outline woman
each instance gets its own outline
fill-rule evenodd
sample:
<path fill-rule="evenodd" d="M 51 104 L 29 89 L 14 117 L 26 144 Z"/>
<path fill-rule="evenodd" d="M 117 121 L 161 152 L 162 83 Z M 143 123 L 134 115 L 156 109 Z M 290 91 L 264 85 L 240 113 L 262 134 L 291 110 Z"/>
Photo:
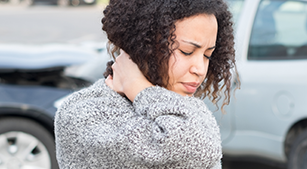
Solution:
<path fill-rule="evenodd" d="M 113 54 L 122 49 L 106 79 L 101 79 L 90 87 L 74 93 L 62 105 L 55 116 L 55 131 L 57 151 L 57 157 L 60 168 L 175 168 L 201 168 L 220 169 L 222 156 L 220 135 L 218 126 L 212 114 L 207 108 L 203 101 L 194 96 L 210 97 L 214 103 L 220 99 L 220 91 L 225 87 L 225 98 L 223 106 L 229 103 L 231 76 L 230 69 L 235 66 L 231 17 L 226 4 L 221 0 L 111 0 L 104 12 L 103 28 L 106 32 L 111 43 L 110 49 Z"/>

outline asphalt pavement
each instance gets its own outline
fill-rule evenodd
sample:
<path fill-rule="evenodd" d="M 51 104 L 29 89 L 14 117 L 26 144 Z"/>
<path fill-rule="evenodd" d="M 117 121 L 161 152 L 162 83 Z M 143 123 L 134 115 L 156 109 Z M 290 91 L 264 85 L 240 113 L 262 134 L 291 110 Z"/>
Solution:
<path fill-rule="evenodd" d="M 103 5 L 72 7 L 59 7 L 45 4 L 41 4 L 33 6 L 10 4 L 0 4 L 0 44 L 33 44 L 35 45 L 59 43 L 72 43 L 76 44 L 80 43 L 97 44 L 107 40 L 105 33 L 101 30 L 102 26 L 101 21 L 103 14 L 104 5 Z M 264 164 L 252 162 L 242 162 L 238 161 L 234 162 L 225 161 L 223 164 L 223 169 L 281 169 L 283 168 L 269 166 Z"/>
<path fill-rule="evenodd" d="M 32 6 L 0 4 L 0 43 L 21 43 L 25 44 L 60 43 L 74 43 L 93 42 L 97 42 L 106 40 L 106 37 L 104 33 L 101 29 L 102 25 L 100 21 L 103 15 L 103 5 L 90 6 L 70 7 L 63 8 L 51 5 L 47 5 L 43 4 Z"/>

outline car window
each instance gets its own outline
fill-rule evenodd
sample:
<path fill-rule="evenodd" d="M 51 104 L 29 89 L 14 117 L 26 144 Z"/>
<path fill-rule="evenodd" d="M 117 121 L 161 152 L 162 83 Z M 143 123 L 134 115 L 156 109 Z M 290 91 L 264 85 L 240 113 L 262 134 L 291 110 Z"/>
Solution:
<path fill-rule="evenodd" d="M 234 28 L 236 31 L 236 25 L 237 27 L 236 23 L 238 23 L 238 20 L 241 14 L 243 7 L 243 5 L 244 1 L 242 0 L 227 0 L 228 5 L 231 13 L 232 13 L 233 16 Z"/>
<path fill-rule="evenodd" d="M 248 60 L 274 60 L 297 59 L 307 59 L 307 3 L 300 1 L 289 1 L 267 0 L 261 0 L 254 22 L 250 40 L 248 55 Z"/>

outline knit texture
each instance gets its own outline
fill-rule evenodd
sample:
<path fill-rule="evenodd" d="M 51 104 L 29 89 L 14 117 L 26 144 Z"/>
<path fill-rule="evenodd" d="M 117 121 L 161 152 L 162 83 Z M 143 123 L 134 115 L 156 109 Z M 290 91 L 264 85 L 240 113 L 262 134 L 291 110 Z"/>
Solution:
<path fill-rule="evenodd" d="M 55 120 L 56 153 L 60 169 L 103 169 L 101 168 L 111 169 L 115 168 L 122 169 L 126 168 L 133 169 L 145 169 L 149 168 L 158 169 L 186 168 L 221 169 L 221 160 L 222 156 L 220 135 L 219 128 L 214 117 L 202 100 L 192 97 L 184 97 L 178 94 L 158 86 L 146 88 L 137 95 L 133 103 L 120 95 L 111 89 L 105 84 L 104 79 L 101 79 L 91 86 L 71 94 L 63 103 L 56 113 Z"/>

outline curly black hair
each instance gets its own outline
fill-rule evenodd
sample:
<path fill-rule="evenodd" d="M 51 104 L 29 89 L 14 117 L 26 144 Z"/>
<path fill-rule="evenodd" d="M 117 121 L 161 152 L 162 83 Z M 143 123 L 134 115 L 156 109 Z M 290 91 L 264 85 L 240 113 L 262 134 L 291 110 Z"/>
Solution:
<path fill-rule="evenodd" d="M 168 62 L 171 55 L 175 49 L 169 48 L 176 43 L 176 37 L 174 33 L 176 29 L 175 22 L 191 16 L 201 14 L 212 14 L 216 17 L 218 24 L 218 29 L 216 47 L 211 57 L 206 78 L 194 96 L 202 98 L 209 96 L 210 100 L 215 103 L 222 98 L 221 94 L 223 88 L 224 90 L 224 101 L 222 107 L 230 102 L 231 80 L 232 76 L 231 69 L 234 68 L 236 74 L 235 56 L 232 15 L 229 11 L 226 3 L 222 0 L 110 0 L 109 4 L 104 11 L 104 16 L 102 19 L 103 29 L 107 34 L 110 44 L 109 48 L 114 58 L 114 53 L 121 48 L 130 55 L 131 59 L 136 63 L 143 74 L 153 85 L 158 85 L 164 87 L 168 86 Z"/>

